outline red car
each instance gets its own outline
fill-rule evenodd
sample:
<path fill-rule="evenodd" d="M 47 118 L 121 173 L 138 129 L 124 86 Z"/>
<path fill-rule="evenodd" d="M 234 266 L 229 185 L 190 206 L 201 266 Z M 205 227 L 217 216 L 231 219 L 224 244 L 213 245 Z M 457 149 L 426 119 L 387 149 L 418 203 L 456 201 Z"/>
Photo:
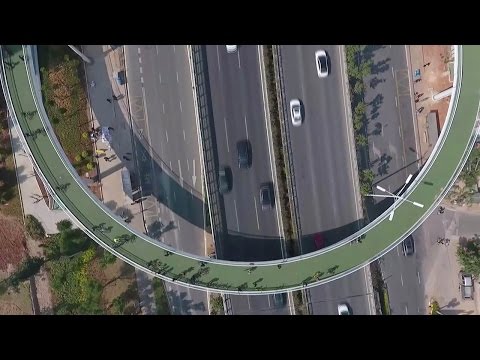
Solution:
<path fill-rule="evenodd" d="M 317 250 L 322 249 L 324 246 L 325 248 L 325 239 L 323 235 L 321 234 L 317 234 L 314 236 L 314 240 L 315 244 Z"/>

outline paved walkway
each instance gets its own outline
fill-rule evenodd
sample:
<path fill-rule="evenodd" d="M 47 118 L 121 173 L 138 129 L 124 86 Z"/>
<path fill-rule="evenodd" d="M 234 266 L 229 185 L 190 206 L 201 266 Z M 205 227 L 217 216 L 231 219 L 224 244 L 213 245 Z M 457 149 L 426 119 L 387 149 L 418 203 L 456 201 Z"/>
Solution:
<path fill-rule="evenodd" d="M 136 169 L 134 165 L 130 124 L 125 119 L 129 119 L 125 102 L 125 85 L 118 85 L 113 77 L 114 72 L 121 70 L 121 47 L 113 51 L 109 46 L 95 45 L 83 45 L 83 52 L 94 61 L 85 67 L 87 76 L 88 94 L 92 119 L 94 128 L 105 127 L 110 129 L 112 140 L 108 145 L 100 140 L 96 142 L 96 148 L 106 152 L 98 157 L 99 176 L 102 186 L 103 202 L 119 216 L 127 216 L 130 220 L 130 225 L 141 232 L 145 232 L 144 222 L 141 203 L 132 203 L 133 199 L 126 195 L 123 188 L 121 170 L 126 167 L 134 180 Z M 156 314 L 156 309 L 152 281 L 153 277 L 136 269 L 137 288 L 140 299 L 140 305 L 143 314 Z M 114 101 L 114 95 L 118 100 Z"/>

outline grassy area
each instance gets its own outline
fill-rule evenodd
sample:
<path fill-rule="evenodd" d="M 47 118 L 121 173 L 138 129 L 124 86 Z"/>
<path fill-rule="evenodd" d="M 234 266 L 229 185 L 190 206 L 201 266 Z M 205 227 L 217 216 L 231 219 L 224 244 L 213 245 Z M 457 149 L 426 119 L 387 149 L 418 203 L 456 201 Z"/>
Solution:
<path fill-rule="evenodd" d="M 93 148 L 91 142 L 86 135 L 91 128 L 91 123 L 88 115 L 87 100 L 83 64 L 66 45 L 40 45 L 38 48 L 39 64 L 41 72 L 42 90 L 45 108 L 57 136 L 67 156 L 80 174 L 88 171 L 89 164 L 93 164 Z"/>
<path fill-rule="evenodd" d="M 18 291 L 11 289 L 6 291 L 0 295 L 0 315 L 32 315 L 33 313 L 31 300 L 30 293 L 30 288 L 29 281 L 25 281 L 20 283 L 18 287 Z"/>
<path fill-rule="evenodd" d="M 153 278 L 153 286 L 154 292 L 157 311 L 158 316 L 159 315 L 170 315 L 170 310 L 168 302 L 167 296 L 163 282 L 163 281 L 157 278 Z"/>
<path fill-rule="evenodd" d="M 389 302 L 389 298 L 388 293 L 386 289 L 383 289 L 383 292 L 382 290 L 383 296 L 381 297 L 382 301 L 381 299 L 382 314 L 385 315 L 391 315 Z"/>

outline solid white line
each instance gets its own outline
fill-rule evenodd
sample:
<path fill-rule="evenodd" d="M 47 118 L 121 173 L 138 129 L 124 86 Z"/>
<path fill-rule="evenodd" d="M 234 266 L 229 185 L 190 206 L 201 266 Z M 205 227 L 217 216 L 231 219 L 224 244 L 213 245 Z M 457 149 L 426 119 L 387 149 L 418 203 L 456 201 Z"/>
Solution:
<path fill-rule="evenodd" d="M 397 246 L 396 248 L 397 252 L 397 254 L 400 258 L 400 252 L 399 247 L 401 246 Z"/>
<path fill-rule="evenodd" d="M 179 82 L 179 76 L 177 71 L 176 73 L 176 78 L 178 84 Z"/>
<path fill-rule="evenodd" d="M 158 45 L 156 45 L 156 49 L 157 57 L 159 54 L 159 50 Z"/>
<path fill-rule="evenodd" d="M 247 119 L 246 115 L 245 114 L 244 120 L 245 124 L 246 134 L 247 139 L 249 138 L 248 134 Z"/>
<path fill-rule="evenodd" d="M 180 112 L 183 112 L 181 100 L 179 100 L 180 110 Z"/>
<path fill-rule="evenodd" d="M 254 196 L 255 211 L 256 215 L 257 225 L 258 230 L 260 230 L 259 222 L 258 211 L 257 206 L 256 199 Z"/>
<path fill-rule="evenodd" d="M 395 104 L 398 109 L 398 100 L 396 95 L 395 97 Z"/>
<path fill-rule="evenodd" d="M 271 307 L 270 296 L 269 294 L 267 297 L 268 307 Z"/>
<path fill-rule="evenodd" d="M 165 113 L 165 104 L 162 104 L 162 108 L 164 115 Z"/>
<path fill-rule="evenodd" d="M 178 160 L 179 172 L 179 176 L 181 180 L 183 179 L 182 174 L 181 165 L 180 160 Z"/>
<path fill-rule="evenodd" d="M 189 161 L 187 159 L 187 170 L 190 171 Z"/>
<path fill-rule="evenodd" d="M 176 49 L 175 45 L 173 45 L 173 50 L 175 54 Z"/>
<path fill-rule="evenodd" d="M 403 277 L 401 273 L 400 275 L 400 279 L 402 287 L 404 286 Z"/>
<path fill-rule="evenodd" d="M 417 272 L 418 283 L 421 284 L 420 275 L 418 271 Z"/>
<path fill-rule="evenodd" d="M 346 128 L 347 130 L 351 125 L 349 123 L 347 106 L 350 106 L 350 103 L 347 104 L 347 92 L 344 84 L 342 81 L 342 88 L 344 104 L 344 108 Z M 355 185 L 354 172 L 354 162 L 352 152 L 353 151 L 349 151 L 350 163 L 352 178 L 353 187 L 355 199 L 358 197 L 357 193 L 357 189 Z M 357 217 L 361 216 L 360 215 L 360 211 L 358 201 L 355 201 L 355 205 Z M 340 61 L 340 70 L 342 75 L 342 79 L 344 78 L 344 74 L 345 70 L 343 67 L 343 63 L 344 62 Z M 351 133 L 347 131 L 348 142 L 350 143 L 353 141 L 350 137 Z M 341 59 L 341 49 L 342 48 L 338 47 L 339 53 Z"/>
<path fill-rule="evenodd" d="M 399 129 L 399 135 L 402 139 L 402 129 L 400 125 L 398 129 Z"/>
<path fill-rule="evenodd" d="M 240 51 L 237 51 L 238 62 L 239 68 L 241 68 L 240 53 L 239 55 Z"/>
<path fill-rule="evenodd" d="M 217 52 L 217 60 L 219 72 L 221 72 L 220 62 L 218 45 L 216 46 Z"/>
<path fill-rule="evenodd" d="M 229 153 L 229 145 L 228 136 L 227 127 L 226 118 L 224 118 L 225 131 L 226 139 L 227 150 Z"/>
<path fill-rule="evenodd" d="M 238 215 L 236 203 L 236 201 L 234 198 L 234 203 L 235 213 L 237 224 L 237 230 L 239 233 L 239 224 Z"/>
<path fill-rule="evenodd" d="M 160 72 L 159 74 L 159 79 L 160 85 L 162 82 L 162 78 Z"/>
<path fill-rule="evenodd" d="M 184 129 L 183 132 L 184 141 L 186 141 L 186 135 Z"/>
<path fill-rule="evenodd" d="M 392 67 L 391 69 L 392 73 L 392 77 L 395 78 L 393 66 Z"/>
<path fill-rule="evenodd" d="M 407 316 L 408 314 L 408 309 L 406 304 L 405 306 L 405 312 Z"/>
<path fill-rule="evenodd" d="M 168 134 L 167 130 L 165 130 L 166 138 L 167 144 L 168 142 Z"/>
<path fill-rule="evenodd" d="M 169 160 L 170 170 L 174 170 L 172 168 L 172 162 L 170 161 Z"/>
<path fill-rule="evenodd" d="M 143 74 L 143 69 L 140 65 L 140 69 L 139 67 L 140 74 Z"/>
<path fill-rule="evenodd" d="M 250 296 L 247 296 L 247 300 L 249 309 L 251 309 L 250 298 Z"/>

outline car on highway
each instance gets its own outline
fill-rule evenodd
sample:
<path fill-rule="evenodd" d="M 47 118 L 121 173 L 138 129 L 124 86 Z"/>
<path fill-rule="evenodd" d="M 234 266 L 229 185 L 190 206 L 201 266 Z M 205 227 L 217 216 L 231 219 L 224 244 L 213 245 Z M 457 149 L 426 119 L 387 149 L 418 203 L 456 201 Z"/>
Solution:
<path fill-rule="evenodd" d="M 221 166 L 219 170 L 219 179 L 218 177 L 219 185 L 219 190 L 221 194 L 224 194 L 230 192 L 232 188 L 232 173 L 230 168 L 226 166 Z"/>
<path fill-rule="evenodd" d="M 226 45 L 227 54 L 228 53 L 235 53 L 237 50 L 237 45 Z"/>
<path fill-rule="evenodd" d="M 303 120 L 302 114 L 301 103 L 299 99 L 292 99 L 290 102 L 290 110 L 292 122 L 293 127 L 294 126 L 299 126 L 302 124 Z"/>
<path fill-rule="evenodd" d="M 473 289 L 474 291 L 473 284 L 473 279 L 472 275 L 464 273 L 463 271 L 460 271 L 459 275 L 460 281 L 460 288 L 463 300 L 464 299 L 473 299 Z"/>
<path fill-rule="evenodd" d="M 414 254 L 414 241 L 412 235 L 410 235 L 402 242 L 403 252 L 405 256 L 409 256 Z"/>
<path fill-rule="evenodd" d="M 341 303 L 343 304 L 339 304 L 337 308 L 338 312 L 338 315 L 351 315 L 351 312 L 348 305 L 345 303 Z"/>
<path fill-rule="evenodd" d="M 327 53 L 323 50 L 319 50 L 315 52 L 315 57 L 317 72 L 319 78 L 324 78 L 328 76 L 329 72 L 328 62 L 328 58 Z"/>
<path fill-rule="evenodd" d="M 252 159 L 251 158 L 251 145 L 249 141 L 247 140 L 242 140 L 237 143 L 238 164 L 239 168 L 250 168 L 251 166 Z"/>
<path fill-rule="evenodd" d="M 264 210 L 270 209 L 274 207 L 274 203 L 273 188 L 271 183 L 265 183 L 260 186 L 259 198 L 260 196 L 260 203 L 263 211 Z"/>
<path fill-rule="evenodd" d="M 286 293 L 278 293 L 273 295 L 273 302 L 275 307 L 282 307 L 285 305 L 286 301 Z"/>

